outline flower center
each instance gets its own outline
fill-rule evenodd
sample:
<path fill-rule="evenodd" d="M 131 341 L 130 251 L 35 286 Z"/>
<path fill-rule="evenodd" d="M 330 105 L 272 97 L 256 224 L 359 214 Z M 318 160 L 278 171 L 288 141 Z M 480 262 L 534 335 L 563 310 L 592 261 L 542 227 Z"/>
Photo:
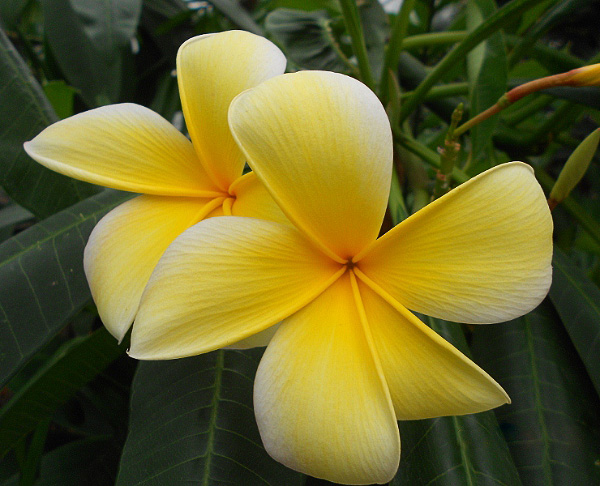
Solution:
<path fill-rule="evenodd" d="M 224 200 L 222 206 L 223 210 L 223 214 L 227 216 L 231 216 L 232 214 L 232 207 L 234 203 L 236 200 L 235 196 L 230 196 Z"/>

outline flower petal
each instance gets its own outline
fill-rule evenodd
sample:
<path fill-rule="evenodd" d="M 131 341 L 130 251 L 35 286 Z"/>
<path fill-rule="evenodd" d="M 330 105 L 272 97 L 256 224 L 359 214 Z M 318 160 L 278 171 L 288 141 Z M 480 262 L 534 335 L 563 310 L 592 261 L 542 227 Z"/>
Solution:
<path fill-rule="evenodd" d="M 279 327 L 280 323 L 278 323 L 264 330 L 239 341 L 227 347 L 229 349 L 248 349 L 258 347 L 263 347 L 267 346 L 276 332 Z"/>
<path fill-rule="evenodd" d="M 235 195 L 236 199 L 232 207 L 232 215 L 237 216 L 245 216 L 274 221 L 284 224 L 290 225 L 290 222 L 266 189 L 253 172 L 251 172 L 235 181 L 231 188 Z"/>
<path fill-rule="evenodd" d="M 349 77 L 337 73 L 305 71 L 276 77 L 238 96 L 232 103 L 230 109 L 230 126 L 249 163 L 291 221 L 335 259 L 342 261 L 352 257 L 377 237 L 385 211 L 391 180 L 392 148 L 391 132 L 387 116 L 377 97 L 363 84 Z"/>
<path fill-rule="evenodd" d="M 529 166 L 516 162 L 498 166 L 479 175 L 432 203 L 391 230 L 365 252 L 358 265 L 366 275 L 404 306 L 415 311 L 451 321 L 474 323 L 490 323 L 510 320 L 528 312 L 537 306 L 547 293 L 551 280 L 552 234 L 552 220 L 544 195 Z"/>
<path fill-rule="evenodd" d="M 85 249 L 84 266 L 89 285 L 103 323 L 110 333 L 120 341 L 130 327 L 138 308 L 143 290 L 161 255 L 173 240 L 186 229 L 197 222 L 211 207 L 211 199 L 162 197 L 158 196 L 140 196 L 120 205 L 105 216 L 96 226 L 91 234 Z"/>
<path fill-rule="evenodd" d="M 484 411 L 510 402 L 506 392 L 484 371 L 398 303 L 389 304 L 361 281 L 359 287 L 369 326 L 390 391 L 397 418 L 401 420 L 411 420 L 450 415 L 459 415 Z"/>
<path fill-rule="evenodd" d="M 284 321 L 269 345 L 260 363 L 255 380 L 254 401 L 257 422 L 265 448 L 270 455 L 288 467 L 316 477 L 343 484 L 359 484 L 384 483 L 391 480 L 398 467 L 400 452 L 399 434 L 389 394 L 379 372 L 362 327 L 347 273 L 310 304 Z"/>
<path fill-rule="evenodd" d="M 214 186 L 201 166 L 189 140 L 161 116 L 142 106 L 128 103 L 101 107 L 78 114 L 49 126 L 31 141 L 24 144 L 25 150 L 34 160 L 55 171 L 77 179 L 121 190 L 157 195 L 212 197 L 220 195 L 220 191 Z"/>
<path fill-rule="evenodd" d="M 282 52 L 273 44 L 265 38 L 247 32 L 237 31 L 229 31 L 216 34 L 209 34 L 191 38 L 180 47 L 177 58 L 177 67 L 179 86 L 183 109 L 189 133 L 195 148 L 205 168 L 217 185 L 224 190 L 242 173 L 244 158 L 232 138 L 227 121 L 227 113 L 231 100 L 241 92 L 285 71 L 286 59 Z"/>
<path fill-rule="evenodd" d="M 344 269 L 316 249 L 293 227 L 259 219 L 230 216 L 207 219 L 192 227 L 173 242 L 160 261 L 146 288 L 132 332 L 130 356 L 140 359 L 167 359 L 195 355 L 235 343 L 275 324 L 311 301 L 337 278 Z"/>

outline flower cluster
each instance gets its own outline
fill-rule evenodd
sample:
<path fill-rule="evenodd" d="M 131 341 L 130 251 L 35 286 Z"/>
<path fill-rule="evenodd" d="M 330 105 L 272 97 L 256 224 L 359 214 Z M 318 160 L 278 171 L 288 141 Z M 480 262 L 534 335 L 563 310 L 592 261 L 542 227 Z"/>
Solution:
<path fill-rule="evenodd" d="M 31 156 L 51 169 L 85 180 L 145 194 L 115 209 L 98 224 L 86 249 L 86 272 L 102 318 L 113 334 L 121 339 L 134 319 L 130 355 L 139 359 L 171 359 L 203 353 L 227 346 L 268 345 L 257 371 L 254 396 L 256 418 L 266 451 L 283 464 L 311 475 L 346 484 L 385 483 L 395 475 L 401 457 L 397 420 L 475 413 L 510 402 L 507 394 L 491 377 L 407 310 L 458 322 L 489 323 L 509 320 L 532 310 L 545 297 L 551 281 L 552 223 L 545 197 L 529 166 L 519 162 L 500 165 L 474 178 L 419 211 L 378 239 L 391 184 L 393 142 L 388 118 L 378 98 L 362 83 L 341 74 L 313 71 L 282 75 L 286 63 L 280 51 L 265 39 L 243 32 L 231 32 L 194 38 L 182 46 L 177 61 L 183 109 L 192 143 L 156 114 L 135 105 L 120 105 L 93 110 L 51 126 L 25 146 Z M 254 171 L 240 177 L 245 160 Z"/>

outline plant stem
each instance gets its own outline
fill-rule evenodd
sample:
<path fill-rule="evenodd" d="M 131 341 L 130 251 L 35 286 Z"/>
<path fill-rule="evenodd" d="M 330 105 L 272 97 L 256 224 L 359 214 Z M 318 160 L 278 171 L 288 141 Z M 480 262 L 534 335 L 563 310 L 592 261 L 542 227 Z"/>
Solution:
<path fill-rule="evenodd" d="M 380 98 L 384 104 L 387 102 L 388 90 L 388 71 L 397 72 L 399 57 L 403 47 L 403 42 L 406 35 L 409 19 L 410 12 L 413 10 L 416 0 L 404 0 L 402 4 L 393 26 L 389 42 L 386 48 L 381 75 Z"/>
<path fill-rule="evenodd" d="M 394 137 L 397 143 L 406 149 L 419 157 L 430 166 L 436 169 L 440 169 L 441 163 L 439 154 L 414 139 L 407 136 L 398 131 L 394 131 Z M 456 166 L 452 170 L 452 178 L 460 184 L 468 180 L 470 177 Z"/>
<path fill-rule="evenodd" d="M 463 60 L 467 53 L 495 32 L 516 18 L 529 8 L 539 2 L 539 0 L 515 0 L 497 11 L 478 27 L 467 36 L 463 41 L 458 44 L 445 56 L 427 76 L 414 92 L 413 96 L 406 100 L 402 107 L 401 120 L 406 119 L 423 100 L 431 88 L 454 66 L 459 62 Z"/>
<path fill-rule="evenodd" d="M 357 6 L 354 0 L 339 0 L 344 20 L 347 31 L 351 38 L 353 51 L 357 59 L 359 69 L 361 76 L 361 81 L 368 86 L 371 90 L 375 90 L 375 81 L 372 74 L 370 65 L 367 54 L 366 46 Z"/>
<path fill-rule="evenodd" d="M 434 87 L 430 91 L 424 98 L 425 101 L 429 100 L 433 100 L 450 97 L 458 95 L 464 95 L 468 94 L 468 82 L 458 82 L 456 83 L 451 83 Z M 414 91 L 410 91 L 402 93 L 401 98 L 408 98 L 413 95 Z"/>
<path fill-rule="evenodd" d="M 468 31 L 451 31 L 449 32 L 439 32 L 416 35 L 404 38 L 401 47 L 404 50 L 436 45 L 451 44 L 463 41 L 468 35 Z"/>
<path fill-rule="evenodd" d="M 434 190 L 434 199 L 438 198 L 448 191 L 450 186 L 450 178 L 460 151 L 460 144 L 456 142 L 455 130 L 462 117 L 464 107 L 461 102 L 453 113 L 451 123 L 447 132 L 444 143 L 444 147 L 438 150 L 440 153 L 440 168 L 437 172 Z"/>

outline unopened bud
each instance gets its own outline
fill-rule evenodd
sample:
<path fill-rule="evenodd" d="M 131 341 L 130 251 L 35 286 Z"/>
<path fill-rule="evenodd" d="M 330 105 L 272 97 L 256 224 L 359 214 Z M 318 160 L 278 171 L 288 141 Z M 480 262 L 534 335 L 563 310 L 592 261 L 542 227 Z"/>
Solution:
<path fill-rule="evenodd" d="M 585 66 L 571 71 L 567 74 L 572 74 L 568 78 L 568 85 L 573 86 L 600 86 L 600 64 L 592 64 L 594 65 Z"/>
<path fill-rule="evenodd" d="M 566 198 L 572 190 L 582 178 L 587 170 L 600 142 L 600 127 L 586 137 L 574 151 L 568 159 L 550 193 L 549 202 L 551 209 Z"/>

